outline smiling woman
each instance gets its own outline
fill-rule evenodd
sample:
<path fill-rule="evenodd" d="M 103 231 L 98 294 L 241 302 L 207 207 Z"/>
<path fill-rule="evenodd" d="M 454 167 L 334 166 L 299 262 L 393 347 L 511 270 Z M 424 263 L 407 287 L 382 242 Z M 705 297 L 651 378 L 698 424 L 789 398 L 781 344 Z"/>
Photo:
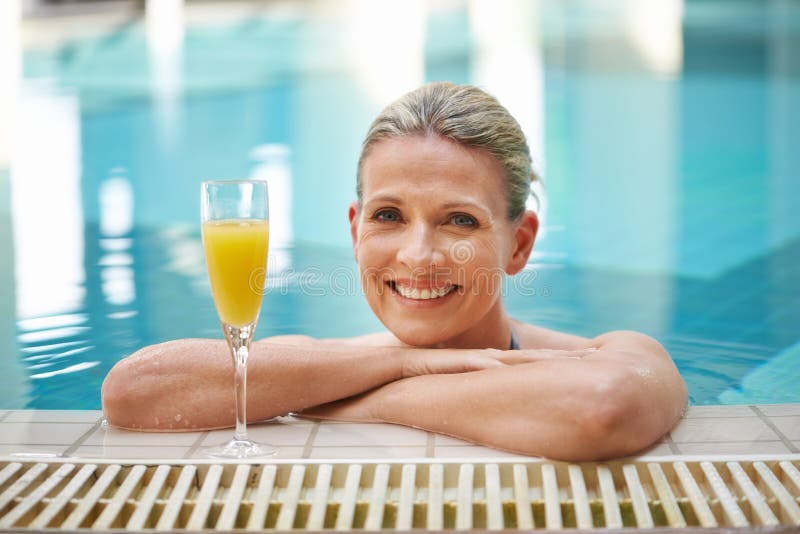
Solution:
<path fill-rule="evenodd" d="M 421 134 L 385 140 L 373 147 L 362 168 L 361 206 L 356 202 L 350 208 L 351 229 L 356 260 L 361 268 L 364 291 L 372 310 L 398 339 L 410 345 L 461 348 L 508 348 L 511 334 L 511 324 L 503 309 L 500 291 L 502 274 L 515 274 L 523 268 L 531 251 L 537 228 L 537 217 L 530 211 L 510 220 L 505 216 L 506 208 L 503 169 L 487 151 L 464 146 L 435 134 Z"/>
<path fill-rule="evenodd" d="M 517 122 L 495 99 L 476 87 L 437 83 L 421 87 L 388 106 L 375 120 L 364 143 L 358 170 L 357 200 L 349 206 L 351 237 L 367 303 L 389 331 L 356 338 L 317 340 L 303 336 L 278 336 L 255 343 L 249 370 L 247 412 L 253 421 L 293 412 L 309 417 L 358 421 L 383 421 L 422 428 L 505 450 L 566 460 L 591 460 L 630 454 L 655 442 L 679 420 L 687 402 L 686 388 L 670 357 L 657 341 L 637 332 L 611 332 L 589 339 L 521 323 L 507 316 L 500 292 L 502 278 L 522 271 L 531 253 L 538 228 L 536 213 L 524 209 L 533 176 L 528 146 Z M 115 365 L 103 384 L 103 407 L 110 424 L 136 430 L 175 431 L 231 426 L 234 421 L 231 372 L 223 341 L 179 340 L 145 348 Z"/>

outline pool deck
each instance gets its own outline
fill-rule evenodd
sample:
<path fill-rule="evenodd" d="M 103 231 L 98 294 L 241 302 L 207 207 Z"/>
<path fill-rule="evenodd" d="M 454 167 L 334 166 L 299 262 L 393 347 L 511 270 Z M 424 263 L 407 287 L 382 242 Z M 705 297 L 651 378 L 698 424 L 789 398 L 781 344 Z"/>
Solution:
<path fill-rule="evenodd" d="M 201 447 L 224 442 L 232 436 L 232 430 L 177 433 L 144 433 L 124 431 L 106 425 L 101 411 L 0 410 L 0 457 L 33 458 L 61 457 L 66 458 L 132 460 L 172 460 L 203 459 Z M 250 425 L 251 438 L 278 447 L 277 459 L 392 459 L 407 458 L 476 459 L 510 459 L 522 457 L 429 432 L 388 424 L 317 422 L 291 417 L 285 417 L 272 422 Z M 767 455 L 800 454 L 800 404 L 746 406 L 698 406 L 690 408 L 685 418 L 662 440 L 631 459 L 720 455 Z"/>

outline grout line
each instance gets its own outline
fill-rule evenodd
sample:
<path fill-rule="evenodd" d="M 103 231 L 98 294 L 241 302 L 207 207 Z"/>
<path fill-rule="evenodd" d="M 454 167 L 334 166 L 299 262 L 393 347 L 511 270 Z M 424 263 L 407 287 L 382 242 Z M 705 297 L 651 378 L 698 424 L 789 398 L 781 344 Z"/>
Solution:
<path fill-rule="evenodd" d="M 358 448 L 381 449 L 381 450 L 388 449 L 388 450 L 395 449 L 411 449 L 409 448 L 420 449 L 425 447 L 417 445 L 386 445 L 364 444 L 360 445 L 317 445 L 313 448 L 320 450 L 333 448 L 340 449 L 354 449 Z"/>
<path fill-rule="evenodd" d="M 429 431 L 427 436 L 426 451 L 426 458 L 435 458 L 435 450 L 434 448 L 435 434 Z"/>
<path fill-rule="evenodd" d="M 201 433 L 201 434 L 190 447 L 188 451 L 183 455 L 183 459 L 189 459 L 200 447 L 200 445 L 203 441 L 209 434 L 208 430 Z"/>
<path fill-rule="evenodd" d="M 0 417 L 0 422 L 11 425 L 51 425 L 55 424 L 72 425 L 82 425 L 93 424 L 98 421 L 50 421 L 46 420 L 26 421 L 3 421 L 4 417 Z"/>
<path fill-rule="evenodd" d="M 768 427 L 772 429 L 783 443 L 792 453 L 796 453 L 800 452 L 800 449 L 791 442 L 760 409 L 756 406 L 749 406 Z"/>
<path fill-rule="evenodd" d="M 97 445 L 81 445 L 81 447 L 98 447 L 108 449 L 130 448 L 143 449 L 157 449 L 161 448 L 168 449 L 187 449 L 191 446 L 183 445 L 140 445 L 136 444 L 120 445 L 111 445 L 99 444 Z"/>
<path fill-rule="evenodd" d="M 681 454 L 681 453 L 677 445 L 673 440 L 670 433 L 667 433 L 664 438 L 664 441 L 667 443 L 670 450 L 673 454 Z"/>
<path fill-rule="evenodd" d="M 681 421 L 686 421 L 712 419 L 751 419 L 757 417 L 754 415 L 740 415 L 736 416 L 730 415 L 701 415 L 699 416 L 693 415 L 689 416 L 685 416 Z"/>
<path fill-rule="evenodd" d="M 104 422 L 104 418 L 100 417 L 98 421 L 88 430 L 61 454 L 65 457 L 70 456 L 95 432 L 102 426 Z"/>
<path fill-rule="evenodd" d="M 779 443 L 782 441 L 777 439 L 767 440 L 754 441 L 750 440 L 746 441 L 721 441 L 717 440 L 701 441 L 696 441 L 684 442 L 676 443 L 676 445 L 696 445 L 713 444 L 717 445 L 732 444 L 746 444 L 755 445 L 773 443 Z"/>
<path fill-rule="evenodd" d="M 16 409 L 9 409 L 4 411 L 0 411 L 0 422 L 5 422 L 11 424 L 84 424 L 93 424 L 98 422 L 98 418 L 102 422 L 105 416 L 102 410 L 67 410 L 70 411 L 81 411 L 92 412 L 96 411 L 100 414 L 93 420 L 59 420 L 55 419 L 51 420 L 46 419 L 42 420 L 38 420 L 6 421 L 7 418 L 13 414 L 16 414 L 20 412 L 30 412 L 34 413 L 49 412 L 57 412 L 60 410 Z"/>
<path fill-rule="evenodd" d="M 65 443 L 43 443 L 39 442 L 35 443 L 18 443 L 0 443 L 0 447 L 64 447 L 65 451 L 60 454 L 64 455 L 68 447 L 71 447 Z"/>
<path fill-rule="evenodd" d="M 303 459 L 309 459 L 313 448 L 313 444 L 315 440 L 321 423 L 318 421 L 314 423 L 314 424 L 304 446 L 303 451 L 301 457 Z"/>

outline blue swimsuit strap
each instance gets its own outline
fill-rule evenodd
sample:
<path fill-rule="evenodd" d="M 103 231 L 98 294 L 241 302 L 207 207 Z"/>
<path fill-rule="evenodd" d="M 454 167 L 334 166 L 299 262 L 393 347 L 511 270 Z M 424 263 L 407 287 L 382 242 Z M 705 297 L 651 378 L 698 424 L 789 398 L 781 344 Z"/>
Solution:
<path fill-rule="evenodd" d="M 511 338 L 510 343 L 509 350 L 520 350 L 521 348 L 519 344 L 515 333 L 513 329 L 511 329 Z"/>

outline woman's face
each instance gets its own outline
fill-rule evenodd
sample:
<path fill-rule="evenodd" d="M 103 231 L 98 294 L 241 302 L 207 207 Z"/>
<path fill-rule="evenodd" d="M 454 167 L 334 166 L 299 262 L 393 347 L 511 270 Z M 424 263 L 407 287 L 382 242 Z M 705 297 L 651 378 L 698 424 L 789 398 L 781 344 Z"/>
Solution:
<path fill-rule="evenodd" d="M 349 209 L 354 250 L 367 300 L 373 311 L 386 327 L 405 343 L 418 346 L 432 346 L 446 341 L 448 346 L 473 346 L 480 342 L 481 330 L 503 315 L 501 295 L 503 273 L 514 274 L 524 267 L 536 233 L 535 215 L 527 214 L 522 224 L 509 222 L 506 215 L 507 205 L 502 167 L 491 155 L 479 149 L 467 148 L 438 136 L 409 136 L 381 141 L 373 146 L 362 167 L 362 203 L 360 211 L 355 203 Z"/>

